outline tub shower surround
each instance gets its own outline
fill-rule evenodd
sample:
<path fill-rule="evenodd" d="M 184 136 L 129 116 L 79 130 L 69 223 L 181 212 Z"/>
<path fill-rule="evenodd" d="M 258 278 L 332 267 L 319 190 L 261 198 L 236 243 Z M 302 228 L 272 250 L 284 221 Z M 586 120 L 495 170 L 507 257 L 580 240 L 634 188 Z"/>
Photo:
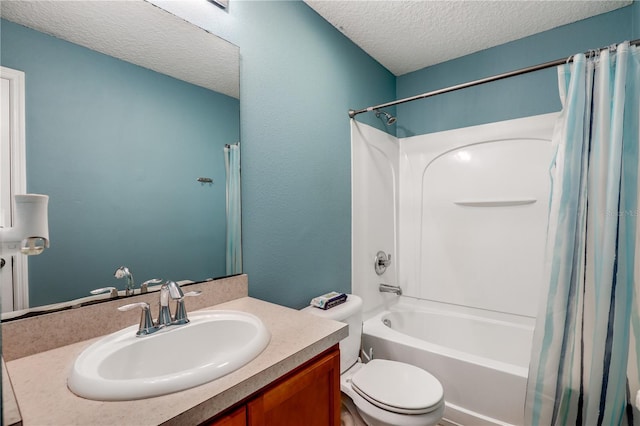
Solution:
<path fill-rule="evenodd" d="M 443 419 L 462 424 L 522 424 L 528 365 L 542 276 L 549 192 L 548 168 L 553 154 L 551 138 L 557 113 L 519 119 L 398 139 L 352 119 L 353 185 L 353 292 L 365 299 L 364 351 L 372 350 L 374 358 L 388 358 L 420 366 L 438 378 L 445 388 L 446 411 Z M 392 254 L 395 261 L 385 273 L 378 277 L 373 268 L 373 260 L 378 249 Z M 402 296 L 379 291 L 380 283 L 396 285 L 402 289 Z M 486 383 L 495 383 L 496 392 L 486 393 Z"/>

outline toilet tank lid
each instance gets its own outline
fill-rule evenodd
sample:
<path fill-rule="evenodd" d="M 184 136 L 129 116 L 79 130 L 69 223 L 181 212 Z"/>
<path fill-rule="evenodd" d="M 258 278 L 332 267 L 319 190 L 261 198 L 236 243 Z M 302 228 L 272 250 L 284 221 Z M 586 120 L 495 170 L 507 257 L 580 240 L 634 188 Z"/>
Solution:
<path fill-rule="evenodd" d="M 341 304 L 325 310 L 311 306 L 302 309 L 302 311 L 328 319 L 339 321 L 344 320 L 355 314 L 362 309 L 362 300 L 358 295 L 348 294 L 345 302 Z"/>

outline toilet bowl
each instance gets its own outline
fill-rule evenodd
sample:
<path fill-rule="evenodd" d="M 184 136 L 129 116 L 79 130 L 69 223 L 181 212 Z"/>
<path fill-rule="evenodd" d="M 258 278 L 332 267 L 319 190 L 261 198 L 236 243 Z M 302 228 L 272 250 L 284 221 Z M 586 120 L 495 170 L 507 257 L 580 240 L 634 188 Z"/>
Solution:
<path fill-rule="evenodd" d="M 441 420 L 444 410 L 444 394 L 442 385 L 434 376 L 422 369 L 412 365 L 390 360 L 374 359 L 365 364 L 358 359 L 362 327 L 362 299 L 354 295 L 348 295 L 347 301 L 343 304 L 324 311 L 314 307 L 304 307 L 303 311 L 325 318 L 345 322 L 349 325 L 349 336 L 340 342 L 341 372 L 340 383 L 342 392 L 356 408 L 361 419 L 369 426 L 434 426 Z M 353 414 L 352 405 L 343 403 L 343 409 L 350 418 Z M 353 424 L 357 425 L 360 419 L 354 416 Z"/>
<path fill-rule="evenodd" d="M 444 410 L 443 389 L 438 380 L 426 371 L 411 365 L 394 361 L 375 359 L 366 364 L 358 362 L 341 375 L 341 391 L 352 400 L 366 424 L 370 426 L 424 426 L 435 425 L 441 420 Z"/>

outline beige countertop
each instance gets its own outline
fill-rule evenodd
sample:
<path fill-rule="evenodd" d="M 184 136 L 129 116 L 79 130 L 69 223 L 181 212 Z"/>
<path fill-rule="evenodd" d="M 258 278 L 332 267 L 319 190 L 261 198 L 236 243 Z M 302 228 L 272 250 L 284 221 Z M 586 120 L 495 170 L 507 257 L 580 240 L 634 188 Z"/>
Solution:
<path fill-rule="evenodd" d="M 17 402 L 13 393 L 11 385 L 4 360 L 2 358 L 2 406 L 3 424 L 7 426 L 17 425 L 21 425 L 21 418 Z"/>
<path fill-rule="evenodd" d="M 237 310 L 251 313 L 261 318 L 271 333 L 271 340 L 266 349 L 252 361 L 238 370 L 211 382 L 183 391 L 158 397 L 132 401 L 112 402 L 93 401 L 81 398 L 69 391 L 66 384 L 68 374 L 76 357 L 98 337 L 10 361 L 6 365 L 25 426 L 36 425 L 154 425 L 162 424 L 195 425 L 210 418 L 243 399 L 337 343 L 348 334 L 346 324 L 324 319 L 298 311 L 248 297 L 243 297 L 211 307 L 216 309 Z"/>

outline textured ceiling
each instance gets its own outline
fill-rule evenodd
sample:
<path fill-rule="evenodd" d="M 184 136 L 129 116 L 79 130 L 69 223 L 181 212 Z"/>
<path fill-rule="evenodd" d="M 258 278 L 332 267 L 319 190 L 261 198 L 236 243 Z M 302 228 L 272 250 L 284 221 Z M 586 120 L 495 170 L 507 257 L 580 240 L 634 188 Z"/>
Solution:
<path fill-rule="evenodd" d="M 593 0 L 573 1 L 569 0 L 535 1 L 526 0 L 516 1 L 483 1 L 477 0 L 419 1 L 397 0 L 379 1 L 357 0 L 304 0 L 307 4 L 361 48 L 397 76 L 563 25 L 616 9 L 631 4 L 631 0 L 620 1 L 612 0 L 601 1 Z"/>
<path fill-rule="evenodd" d="M 172 14 L 143 0 L 111 1 L 92 0 L 74 1 L 1 0 L 0 14 L 3 18 L 88 48 L 182 80 L 234 97 L 239 99 L 239 48 Z"/>

